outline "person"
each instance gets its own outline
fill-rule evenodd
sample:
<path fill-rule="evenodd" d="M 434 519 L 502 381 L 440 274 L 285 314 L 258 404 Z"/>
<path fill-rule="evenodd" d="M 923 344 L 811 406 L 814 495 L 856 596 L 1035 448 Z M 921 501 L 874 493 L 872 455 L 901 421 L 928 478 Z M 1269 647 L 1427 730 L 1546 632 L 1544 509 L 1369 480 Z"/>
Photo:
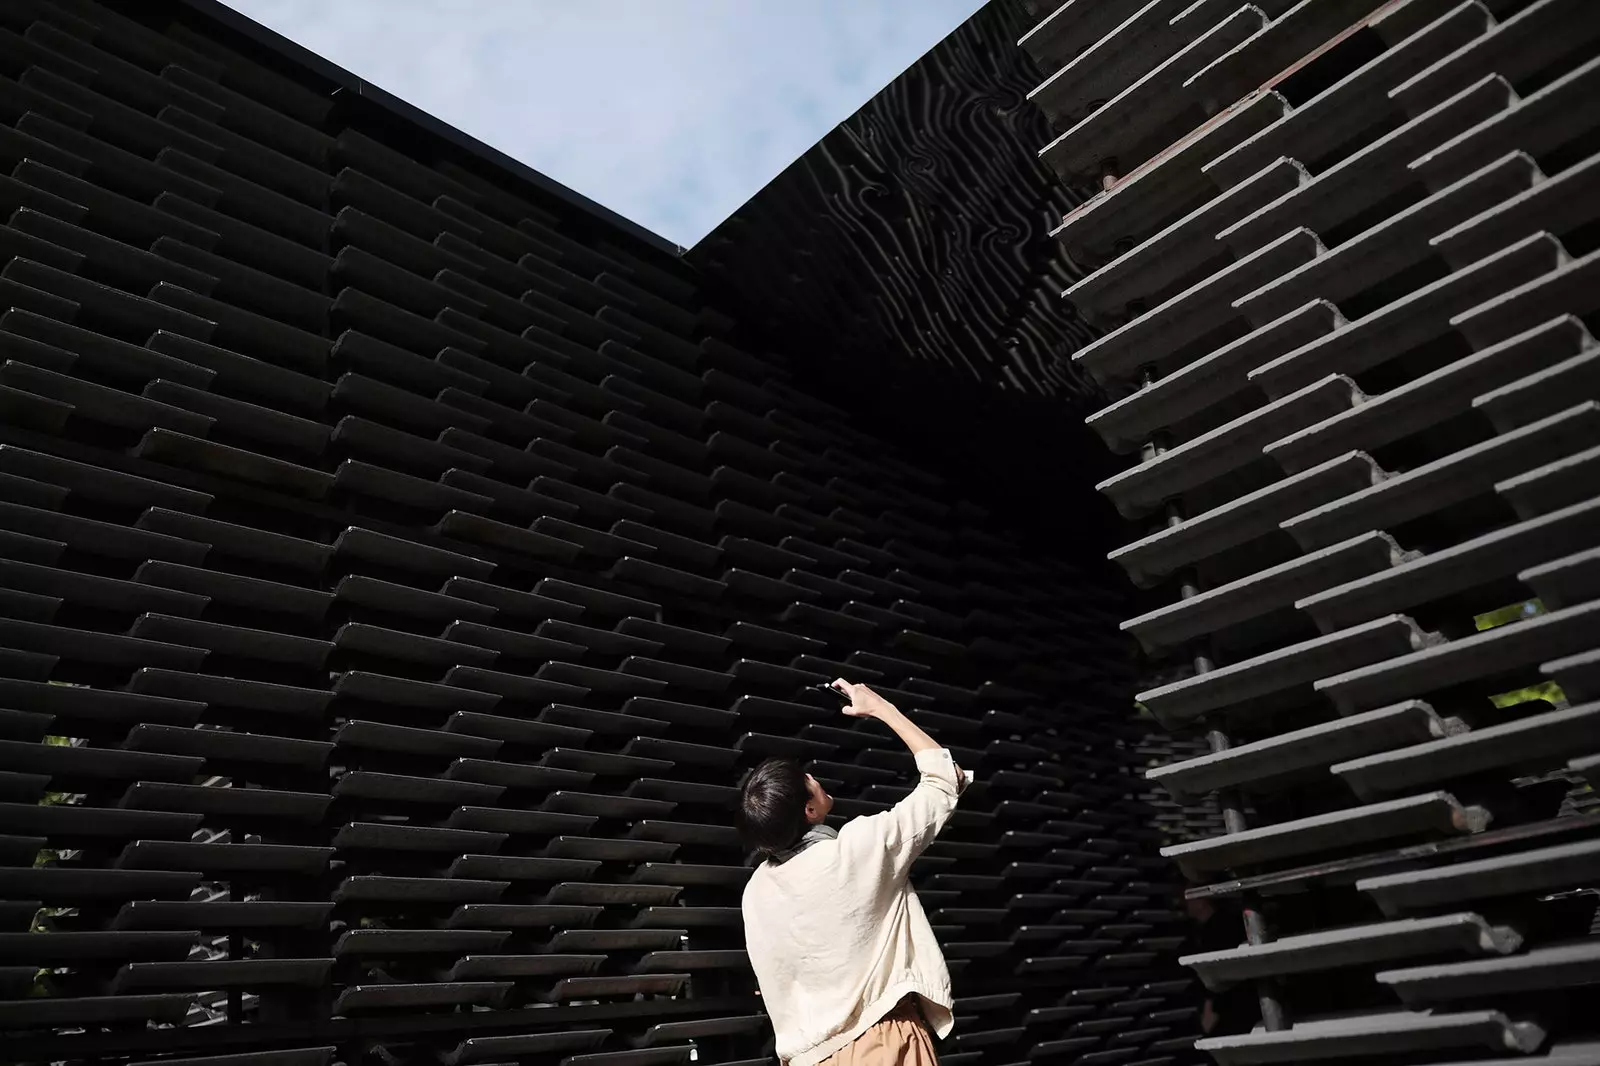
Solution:
<path fill-rule="evenodd" d="M 1235 984 L 1220 992 L 1212 992 L 1201 987 L 1201 1029 L 1204 1036 L 1236 1035 L 1250 1032 L 1260 1018 L 1260 1006 L 1251 983 L 1247 981 Z M 1233 950 L 1239 946 L 1243 935 L 1243 919 L 1239 911 L 1230 906 L 1220 906 L 1210 897 L 1190 898 L 1186 896 L 1182 900 L 1185 912 L 1195 924 L 1188 938 L 1196 954 Z"/>
<path fill-rule="evenodd" d="M 911 865 L 948 822 L 969 779 L 945 749 L 895 707 L 866 686 L 839 680 L 832 685 L 850 700 L 843 714 L 880 721 L 897 735 L 912 753 L 921 778 L 913 791 L 890 810 L 854 819 L 837 830 L 825 824 L 834 802 L 821 785 L 791 760 L 769 759 L 752 771 L 742 788 L 737 824 L 746 846 L 763 857 L 743 891 L 742 905 L 747 951 L 774 1031 L 776 1055 L 785 1066 L 932 1066 L 936 1061 L 930 1031 L 944 1038 L 953 1028 L 951 984 L 947 967 L 923 908 L 908 881 Z"/>

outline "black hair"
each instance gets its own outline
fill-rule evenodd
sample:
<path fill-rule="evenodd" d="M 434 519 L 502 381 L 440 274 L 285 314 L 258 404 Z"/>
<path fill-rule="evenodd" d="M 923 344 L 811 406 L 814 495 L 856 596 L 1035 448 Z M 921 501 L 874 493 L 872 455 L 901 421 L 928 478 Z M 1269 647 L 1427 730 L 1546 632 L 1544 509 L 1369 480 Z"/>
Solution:
<path fill-rule="evenodd" d="M 737 829 L 746 847 L 765 856 L 769 856 L 796 844 L 808 827 L 806 808 L 810 795 L 805 775 L 797 762 L 788 759 L 770 758 L 761 763 L 748 777 L 743 785 L 736 820 Z"/>

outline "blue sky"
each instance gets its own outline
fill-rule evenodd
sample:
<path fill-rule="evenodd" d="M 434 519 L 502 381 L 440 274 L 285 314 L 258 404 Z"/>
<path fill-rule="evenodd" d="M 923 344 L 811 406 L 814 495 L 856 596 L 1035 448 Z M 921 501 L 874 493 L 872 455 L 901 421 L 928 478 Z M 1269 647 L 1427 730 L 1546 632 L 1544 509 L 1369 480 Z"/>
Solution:
<path fill-rule="evenodd" d="M 798 156 L 980 7 L 983 0 L 226 0 L 230 6 L 361 77 L 679 244 L 691 246 Z"/>

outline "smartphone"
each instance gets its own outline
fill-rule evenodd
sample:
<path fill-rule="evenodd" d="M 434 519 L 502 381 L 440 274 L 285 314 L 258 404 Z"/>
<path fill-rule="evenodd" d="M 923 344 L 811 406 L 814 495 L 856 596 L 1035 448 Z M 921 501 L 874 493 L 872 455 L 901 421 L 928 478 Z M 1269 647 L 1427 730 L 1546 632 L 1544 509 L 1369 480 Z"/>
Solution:
<path fill-rule="evenodd" d="M 806 687 L 810 689 L 827 694 L 837 701 L 842 705 L 847 705 L 851 702 L 851 698 L 845 693 L 829 684 L 813 684 Z"/>

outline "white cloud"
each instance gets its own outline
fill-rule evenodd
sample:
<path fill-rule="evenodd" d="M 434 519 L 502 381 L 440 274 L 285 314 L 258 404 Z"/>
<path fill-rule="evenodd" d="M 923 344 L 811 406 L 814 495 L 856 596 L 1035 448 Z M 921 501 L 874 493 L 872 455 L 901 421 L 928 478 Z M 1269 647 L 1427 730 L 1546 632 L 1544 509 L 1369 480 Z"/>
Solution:
<path fill-rule="evenodd" d="M 243 13 L 350 71 L 679 244 L 691 245 L 981 5 L 976 0 L 226 0 Z"/>

